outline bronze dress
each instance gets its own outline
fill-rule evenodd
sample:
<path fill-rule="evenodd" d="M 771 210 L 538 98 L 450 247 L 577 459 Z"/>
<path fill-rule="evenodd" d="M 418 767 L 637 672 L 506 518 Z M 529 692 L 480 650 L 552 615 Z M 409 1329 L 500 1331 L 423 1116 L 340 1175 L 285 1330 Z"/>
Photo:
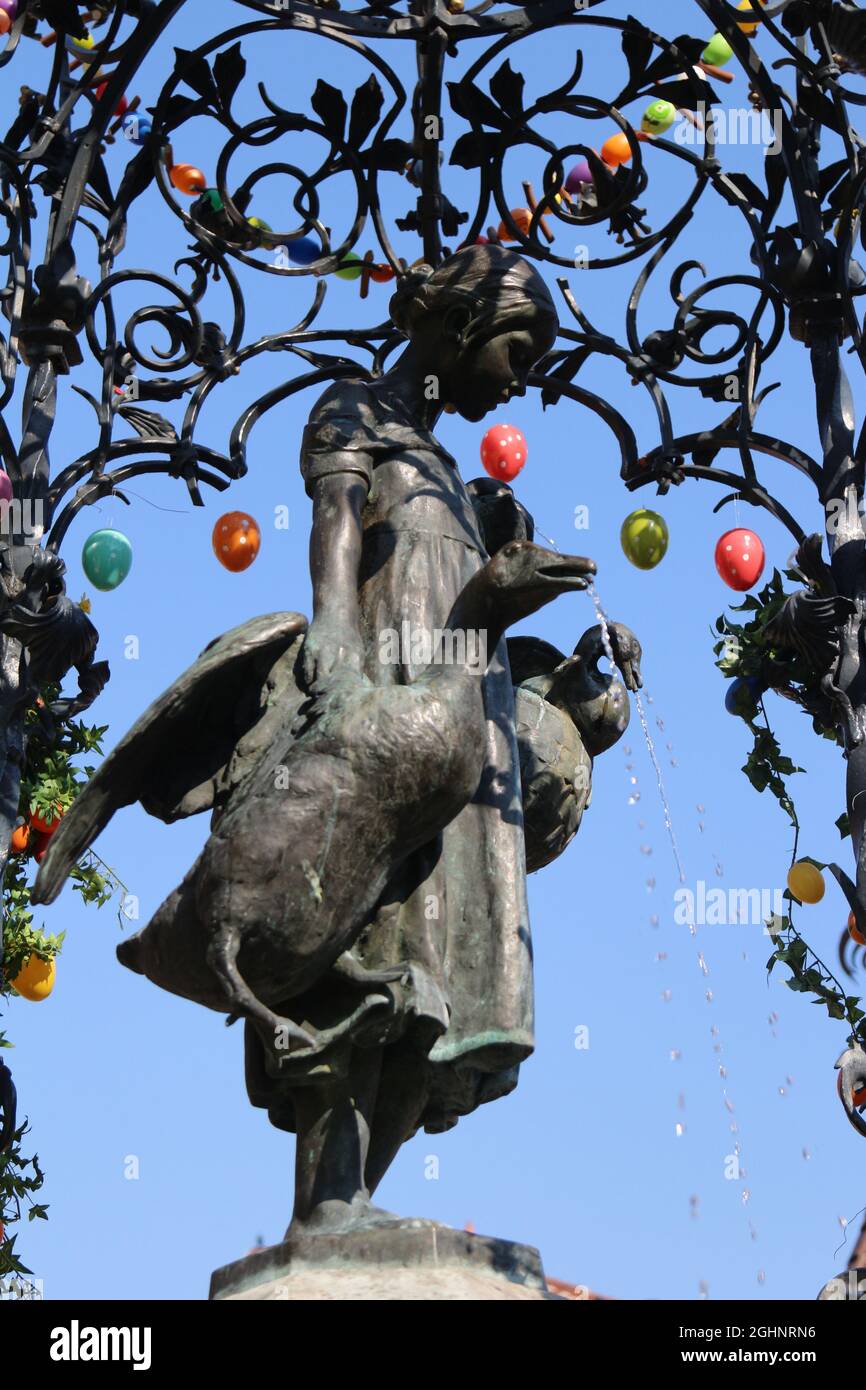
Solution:
<path fill-rule="evenodd" d="M 447 1129 L 482 1103 L 505 1095 L 516 1086 L 519 1063 L 533 1051 L 532 957 L 526 894 L 523 824 L 513 691 L 504 640 L 492 656 L 484 683 L 488 753 L 476 796 L 435 841 L 409 857 L 352 952 L 367 971 L 405 964 L 408 974 L 400 984 L 366 987 L 333 979 L 282 1006 L 279 1013 L 321 1028 L 345 1028 L 340 1041 L 320 1051 L 286 1058 L 278 1068 L 247 1025 L 247 1087 L 253 1103 L 267 1108 L 274 1125 L 294 1130 L 292 1091 L 345 1071 L 352 1046 L 408 1047 L 429 1058 L 429 1099 L 420 1123 L 430 1133 Z M 303 437 L 301 467 L 309 493 L 317 479 L 333 471 L 362 476 L 369 489 L 364 509 L 359 594 L 366 676 L 376 684 L 411 681 L 424 666 L 412 664 L 413 649 L 399 651 L 400 660 L 383 660 L 385 633 L 428 632 L 444 626 L 456 596 L 486 558 L 472 505 L 451 454 L 397 402 L 383 402 L 367 383 L 344 381 L 328 389 L 315 406 Z M 370 1008 L 358 1010 L 366 992 Z"/>

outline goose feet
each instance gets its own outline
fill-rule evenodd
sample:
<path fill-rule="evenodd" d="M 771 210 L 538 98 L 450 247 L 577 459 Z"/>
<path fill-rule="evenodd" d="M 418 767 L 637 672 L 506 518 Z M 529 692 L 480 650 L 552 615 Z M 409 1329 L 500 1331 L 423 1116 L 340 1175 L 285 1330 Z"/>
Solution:
<path fill-rule="evenodd" d="M 402 980 L 408 975 L 409 967 L 405 964 L 379 970 L 368 970 L 347 950 L 339 957 L 332 967 L 333 973 L 345 980 L 363 986 L 383 985 Z"/>

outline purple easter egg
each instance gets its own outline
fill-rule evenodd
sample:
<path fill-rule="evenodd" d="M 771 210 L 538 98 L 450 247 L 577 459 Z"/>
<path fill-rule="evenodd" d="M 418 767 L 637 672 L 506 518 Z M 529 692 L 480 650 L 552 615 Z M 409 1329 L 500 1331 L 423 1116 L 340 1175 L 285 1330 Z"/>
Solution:
<path fill-rule="evenodd" d="M 7 472 L 0 470 L 0 502 L 6 502 L 11 501 L 13 494 L 12 484 Z"/>
<path fill-rule="evenodd" d="M 9 16 L 10 20 L 14 20 L 16 16 L 18 8 L 18 0 L 0 0 L 0 10 L 2 10 Z"/>
<path fill-rule="evenodd" d="M 568 193 L 579 193 L 582 186 L 593 182 L 593 176 L 588 161 L 584 158 L 579 158 L 570 171 L 566 179 L 565 186 Z"/>

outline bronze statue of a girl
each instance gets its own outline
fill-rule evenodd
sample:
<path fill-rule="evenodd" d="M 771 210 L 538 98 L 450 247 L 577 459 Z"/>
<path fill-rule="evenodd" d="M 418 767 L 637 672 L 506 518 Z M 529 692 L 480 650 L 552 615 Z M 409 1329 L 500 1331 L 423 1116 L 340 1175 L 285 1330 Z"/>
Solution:
<path fill-rule="evenodd" d="M 291 613 L 258 619 L 218 640 L 117 746 L 56 832 L 36 885 L 42 901 L 54 898 L 74 860 L 120 805 L 136 800 L 166 820 L 213 807 L 212 835 L 195 866 L 143 931 L 119 947 L 120 960 L 174 992 L 245 1019 L 247 1093 L 276 1126 L 297 1133 L 294 1231 L 342 1231 L 397 1220 L 373 1206 L 370 1198 L 400 1147 L 418 1129 L 445 1131 L 481 1104 L 509 1093 L 533 1047 L 532 967 L 517 721 L 504 629 L 558 594 L 585 587 L 593 563 L 534 547 L 531 521 L 506 488 L 468 487 L 432 430 L 443 409 L 475 421 L 524 392 L 531 367 L 552 347 L 559 327 L 551 295 L 530 262 L 498 245 L 462 249 L 437 268 L 408 271 L 391 302 L 391 317 L 409 344 L 380 378 L 336 381 L 315 404 L 303 437 L 300 465 L 313 509 L 310 559 L 314 599 L 311 624 Z M 473 668 L 465 653 L 447 671 L 445 649 L 472 622 L 492 641 Z M 594 672 L 593 719 L 604 722 L 609 679 Z M 419 650 L 385 640 L 408 631 L 428 636 Z M 617 659 L 625 674 L 637 670 L 637 643 Z M 625 728 L 621 693 L 609 743 Z M 574 834 L 588 791 L 562 841 Z"/>

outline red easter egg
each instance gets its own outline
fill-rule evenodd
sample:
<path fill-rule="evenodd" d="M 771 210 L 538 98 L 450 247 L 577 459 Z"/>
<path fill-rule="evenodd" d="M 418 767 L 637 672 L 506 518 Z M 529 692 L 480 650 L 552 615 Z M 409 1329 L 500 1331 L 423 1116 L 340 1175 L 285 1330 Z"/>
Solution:
<path fill-rule="evenodd" d="M 866 1105 L 866 1088 L 862 1088 L 858 1090 L 852 1088 L 851 1097 L 855 1108 L 860 1109 Z M 840 1097 L 843 1098 L 842 1077 L 840 1073 L 837 1079 L 837 1090 Z"/>
<path fill-rule="evenodd" d="M 259 526 L 253 518 L 246 513 L 236 511 L 222 515 L 215 524 L 212 535 L 213 550 L 217 558 L 226 569 L 234 573 L 243 572 L 252 564 L 258 555 L 261 543 L 261 534 Z"/>
<path fill-rule="evenodd" d="M 483 438 L 480 451 L 482 464 L 489 475 L 496 479 L 510 482 L 515 478 L 524 466 L 527 456 L 527 445 L 523 434 L 513 426 L 506 424 L 497 424 L 488 429 Z"/>
<path fill-rule="evenodd" d="M 114 113 L 115 117 L 120 117 L 125 114 L 129 106 L 129 102 L 126 96 L 122 95 L 119 100 Z M 95 95 L 97 99 L 101 100 L 107 88 L 107 80 L 96 86 Z"/>
<path fill-rule="evenodd" d="M 715 564 L 720 577 L 733 590 L 741 592 L 751 589 L 761 577 L 765 564 L 765 551 L 762 543 L 755 533 L 746 528 L 737 528 L 725 533 L 718 541 L 715 551 Z"/>

